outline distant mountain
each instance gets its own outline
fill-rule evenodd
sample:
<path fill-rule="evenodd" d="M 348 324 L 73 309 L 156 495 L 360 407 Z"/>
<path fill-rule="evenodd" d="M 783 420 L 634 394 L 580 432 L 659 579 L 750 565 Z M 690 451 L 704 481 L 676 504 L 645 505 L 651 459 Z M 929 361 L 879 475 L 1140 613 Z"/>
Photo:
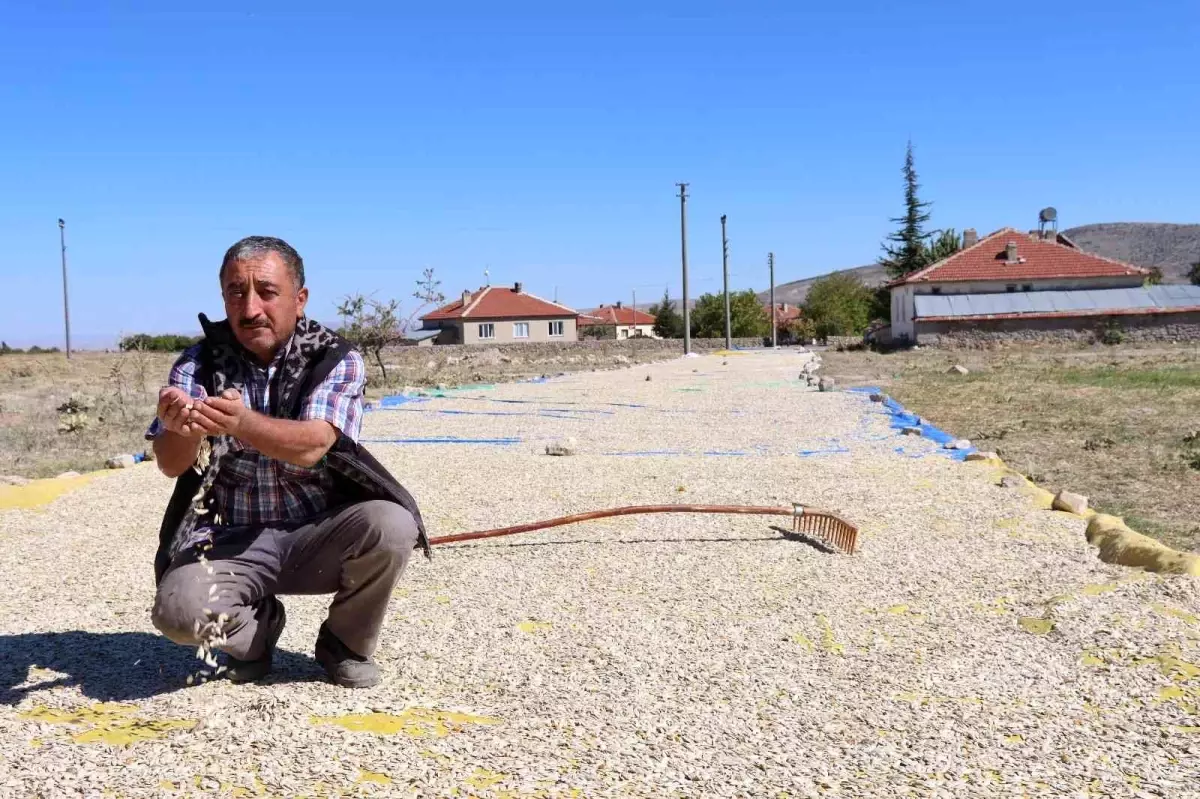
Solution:
<path fill-rule="evenodd" d="M 799 305 L 803 303 L 810 287 L 815 281 L 833 274 L 851 273 L 856 275 L 867 285 L 873 288 L 882 284 L 886 281 L 887 275 L 883 267 L 876 264 L 870 264 L 851 268 L 777 285 L 775 289 L 775 303 L 785 303 L 793 305 Z M 761 291 L 757 296 L 764 304 L 770 301 L 770 291 Z"/>
<path fill-rule="evenodd" d="M 1165 282 L 1186 284 L 1189 265 L 1200 260 L 1200 224 L 1136 223 L 1100 223 L 1071 228 L 1061 232 L 1082 249 L 1106 257 L 1148 268 L 1157 267 L 1162 270 Z"/>
<path fill-rule="evenodd" d="M 1200 260 L 1200 224 L 1138 223 L 1101 223 L 1074 227 L 1061 232 L 1081 249 L 1105 257 L 1148 268 L 1157 267 L 1162 270 L 1165 283 L 1186 283 L 1189 265 Z M 838 271 L 777 285 L 775 291 L 777 303 L 802 304 L 809 289 L 815 280 L 837 273 L 855 273 L 867 286 L 876 287 L 886 282 L 886 272 L 877 263 Z M 762 291 L 757 295 L 763 303 L 769 302 L 769 291 Z"/>

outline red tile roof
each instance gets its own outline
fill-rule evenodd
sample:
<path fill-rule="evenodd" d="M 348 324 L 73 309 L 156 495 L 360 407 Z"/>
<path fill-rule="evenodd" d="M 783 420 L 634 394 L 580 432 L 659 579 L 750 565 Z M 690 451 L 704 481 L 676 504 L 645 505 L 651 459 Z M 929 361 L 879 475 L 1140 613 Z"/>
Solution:
<path fill-rule="evenodd" d="M 583 312 L 581 323 L 594 326 L 639 325 L 653 325 L 656 317 L 628 307 L 602 306 L 596 309 Z"/>
<path fill-rule="evenodd" d="M 1083 277 L 1143 276 L 1149 274 L 1148 270 L 1079 250 L 1055 241 L 1040 239 L 1007 226 L 980 239 L 977 243 L 923 269 L 887 284 L 893 286 L 905 284 L 963 281 L 1012 281 Z M 1008 263 L 1006 247 L 1011 242 L 1016 244 L 1017 262 Z"/>
<path fill-rule="evenodd" d="M 787 303 L 776 303 L 774 311 L 775 319 L 777 325 L 785 325 L 786 323 L 798 318 L 802 315 L 802 310 L 799 306 L 791 305 Z"/>
<path fill-rule="evenodd" d="M 460 298 L 422 317 L 422 320 L 480 319 L 570 318 L 578 316 L 578 312 L 565 306 L 551 302 L 513 287 L 501 287 L 489 286 L 480 289 L 469 296 L 466 303 Z"/>

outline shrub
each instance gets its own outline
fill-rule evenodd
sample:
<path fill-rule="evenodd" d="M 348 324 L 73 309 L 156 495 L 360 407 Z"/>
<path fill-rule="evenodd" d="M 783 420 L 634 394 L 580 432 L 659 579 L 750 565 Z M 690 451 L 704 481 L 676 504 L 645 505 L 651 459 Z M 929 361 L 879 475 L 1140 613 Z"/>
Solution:
<path fill-rule="evenodd" d="M 119 343 L 119 349 L 124 352 L 135 351 L 170 352 L 180 352 L 201 341 L 199 336 L 187 336 L 176 334 L 151 334 L 139 333 L 123 337 Z"/>
<path fill-rule="evenodd" d="M 1101 343 L 1108 345 L 1117 345 L 1122 343 L 1124 339 L 1124 334 L 1121 325 L 1115 320 L 1109 320 L 1106 324 L 1101 333 L 1100 338 Z"/>

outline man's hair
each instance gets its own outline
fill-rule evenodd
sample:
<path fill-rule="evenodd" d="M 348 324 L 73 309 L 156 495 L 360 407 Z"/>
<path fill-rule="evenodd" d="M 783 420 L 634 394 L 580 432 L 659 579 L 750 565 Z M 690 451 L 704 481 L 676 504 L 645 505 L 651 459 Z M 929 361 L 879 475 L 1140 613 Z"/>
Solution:
<path fill-rule="evenodd" d="M 260 258 L 271 252 L 277 253 L 290 271 L 297 291 L 304 286 L 304 267 L 302 259 L 298 252 L 286 242 L 279 238 L 264 236 L 248 236 L 233 244 L 225 253 L 219 273 L 219 279 L 223 280 L 225 269 L 230 264 L 248 258 Z"/>

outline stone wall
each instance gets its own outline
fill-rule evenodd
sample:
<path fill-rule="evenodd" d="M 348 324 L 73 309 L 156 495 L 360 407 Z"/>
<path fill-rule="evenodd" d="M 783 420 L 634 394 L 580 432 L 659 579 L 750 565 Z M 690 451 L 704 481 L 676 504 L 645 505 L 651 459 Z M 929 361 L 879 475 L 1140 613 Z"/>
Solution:
<path fill-rule="evenodd" d="M 632 364 L 666 360 L 683 355 L 683 340 L 637 339 L 621 340 L 609 339 L 571 342 L 534 342 L 488 345 L 456 345 L 414 346 L 390 349 L 382 356 L 388 370 L 388 382 L 392 385 L 452 385 L 473 382 L 494 382 L 570 372 L 622 368 Z M 724 339 L 700 339 L 692 338 L 694 353 L 724 349 Z M 762 347 L 764 341 L 756 339 L 732 339 L 735 347 Z M 370 364 L 373 382 L 377 382 L 378 368 L 372 359 Z"/>
<path fill-rule="evenodd" d="M 918 343 L 923 346 L 948 347 L 984 347 L 998 344 L 1021 343 L 1096 343 L 1101 341 L 1107 327 L 1112 323 L 1119 331 L 1124 342 L 1200 342 L 1200 312 L 1164 314 L 1137 314 L 1027 319 L 1004 319 L 963 322 L 917 322 Z"/>

